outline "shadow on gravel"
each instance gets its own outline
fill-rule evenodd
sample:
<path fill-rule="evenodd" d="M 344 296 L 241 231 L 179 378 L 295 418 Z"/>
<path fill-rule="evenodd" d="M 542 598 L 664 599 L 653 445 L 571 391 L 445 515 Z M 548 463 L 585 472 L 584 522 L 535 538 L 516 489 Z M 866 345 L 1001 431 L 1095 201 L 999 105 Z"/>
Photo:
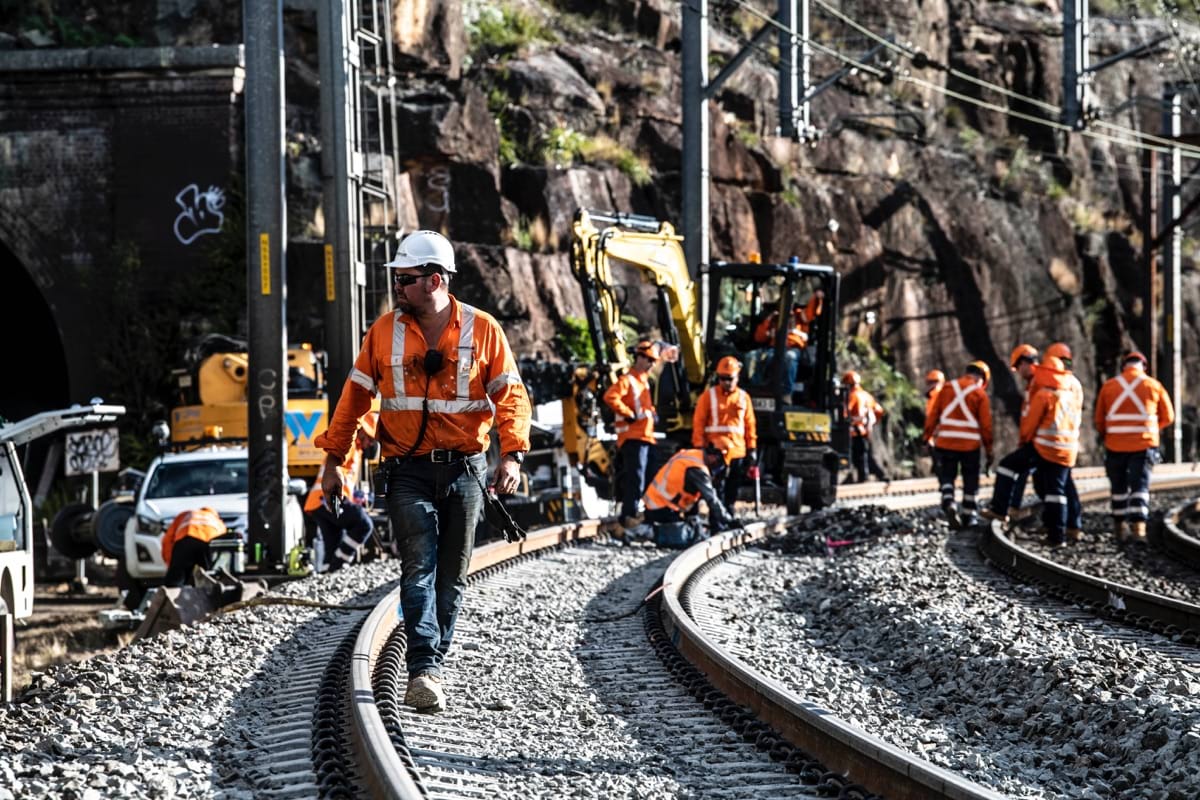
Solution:
<path fill-rule="evenodd" d="M 344 637 L 330 639 L 331 629 L 344 626 L 345 636 L 355 636 L 360 623 L 369 615 L 368 611 L 292 606 L 298 614 L 315 613 L 313 617 L 297 625 L 289 637 L 277 643 L 244 688 L 230 699 L 224 725 L 214 744 L 220 750 L 213 755 L 212 796 L 224 800 L 246 800 L 275 794 L 289 783 L 283 775 L 311 769 L 311 727 L 307 727 L 310 713 L 317 709 L 296 703 L 310 700 L 307 686 L 292 688 L 293 684 L 305 684 L 315 679 L 308 672 L 316 668 L 304 660 L 325 651 L 324 664 L 333 656 Z M 375 605 L 399 585 L 399 576 L 377 588 L 342 599 L 323 601 L 348 606 Z M 272 739 L 286 733 L 291 726 L 306 726 L 307 730 L 290 739 Z M 280 606 L 264 606 L 235 612 L 242 615 L 280 610 Z M 345 625 L 352 619 L 357 622 L 353 625 Z"/>
<path fill-rule="evenodd" d="M 1037 789 L 1067 792 L 1070 797 L 1087 785 L 1104 795 L 1111 782 L 1127 775 L 1131 781 L 1149 780 L 1158 769 L 1156 759 L 1134 759 L 1142 750 L 1163 747 L 1198 723 L 1194 706 L 1180 708 L 1172 697 L 1136 691 L 1138 663 L 1097 658 L 1089 643 L 1097 641 L 1093 633 L 1072 634 L 1070 623 L 1063 623 L 1060 636 L 1070 637 L 1071 645 L 1051 653 L 1044 635 L 1060 624 L 1049 618 L 1044 624 L 1028 618 L 1014 631 L 993 619 L 941 612 L 941 623 L 924 613 L 931 595 L 955 596 L 957 581 L 913 566 L 900 579 L 912 582 L 905 603 L 875 598 L 867 573 L 854 575 L 851 569 L 801 577 L 778 600 L 785 615 L 804 615 L 794 628 L 805 632 L 799 646 L 813 647 L 825 661 L 836 663 L 862 687 L 850 690 L 853 698 L 869 697 L 871 707 L 891 709 L 886 716 L 924 720 L 923 726 L 941 730 L 953 752 L 936 760 L 949 768 L 974 770 L 972 780 L 990 782 L 982 771 L 996 754 L 1038 778 Z M 943 543 L 947 560 L 968 575 L 979 571 L 976 532 Z M 1032 589 L 1006 593 L 1012 602 L 1039 612 L 1063 604 Z M 808 680 L 824 680 L 827 692 L 839 695 L 834 669 L 824 678 L 808 669 Z M 1144 732 L 1147 719 L 1153 719 L 1162 737 Z M 793 677 L 781 677 L 784 683 L 804 695 Z M 1068 744 L 1073 754 L 1064 761 L 1059 751 Z M 996 571 L 997 582 L 1008 583 L 1007 577 Z M 1175 757 L 1160 751 L 1158 759 Z M 820 706 L 827 701 L 808 696 Z M 897 745 L 913 748 L 915 741 Z"/>

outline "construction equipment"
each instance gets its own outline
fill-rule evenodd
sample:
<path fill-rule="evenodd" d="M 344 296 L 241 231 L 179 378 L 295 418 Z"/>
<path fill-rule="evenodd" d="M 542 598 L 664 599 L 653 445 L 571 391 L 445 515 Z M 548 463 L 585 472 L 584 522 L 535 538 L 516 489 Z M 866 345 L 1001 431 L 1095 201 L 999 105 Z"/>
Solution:
<path fill-rule="evenodd" d="M 215 334 L 198 339 L 185 353 L 186 367 L 174 371 L 180 402 L 171 412 L 170 438 L 176 445 L 207 440 L 216 429 L 224 440 L 246 439 L 248 432 L 247 400 L 248 358 L 246 341 Z M 306 343 L 288 348 L 287 405 L 285 420 L 289 439 L 287 459 L 289 475 L 299 478 L 314 478 L 326 455 L 313 445 L 313 438 L 328 425 L 329 406 L 326 384 L 326 356 Z"/>
<path fill-rule="evenodd" d="M 44 412 L 15 423 L 0 422 L 0 702 L 11 702 L 13 693 L 12 661 L 14 652 L 14 620 L 32 615 L 34 591 L 34 564 L 33 505 L 16 450 L 18 446 L 66 428 L 109 422 L 126 413 L 123 406 L 94 404 Z"/>
<path fill-rule="evenodd" d="M 711 365 L 728 354 L 748 364 L 741 385 L 751 396 L 757 414 L 761 479 L 755 481 L 755 498 L 784 503 L 797 514 L 802 503 L 816 509 L 834 503 L 838 471 L 848 460 L 848 433 L 842 414 L 843 398 L 837 381 L 835 349 L 840 279 L 833 267 L 800 263 L 797 258 L 782 264 L 716 262 L 709 267 L 709 319 L 701 321 L 696 289 L 684 256 L 681 238 L 670 224 L 650 217 L 579 209 L 572 227 L 571 266 L 582 291 L 596 363 L 579 367 L 564 406 L 564 446 L 598 492 L 612 494 L 612 441 L 603 433 L 603 404 L 596 399 L 631 364 L 621 320 L 621 303 L 612 272 L 613 261 L 636 267 L 659 292 L 657 328 L 675 359 L 666 356 L 654 390 L 661 430 L 673 444 L 690 444 L 692 413 L 698 393 L 706 388 Z M 819 289 L 824 295 L 821 314 L 809 322 L 806 348 L 789 348 L 789 331 L 793 326 L 793 306 L 805 304 Z M 755 341 L 754 333 L 774 311 L 764 342 Z"/>

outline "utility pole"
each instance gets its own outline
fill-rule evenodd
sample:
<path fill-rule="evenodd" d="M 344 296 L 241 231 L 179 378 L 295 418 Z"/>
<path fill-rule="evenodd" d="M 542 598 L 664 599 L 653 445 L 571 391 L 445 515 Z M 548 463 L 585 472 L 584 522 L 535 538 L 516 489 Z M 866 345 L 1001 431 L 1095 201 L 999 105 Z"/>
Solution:
<path fill-rule="evenodd" d="M 1080 131 L 1085 127 L 1085 113 L 1087 109 L 1088 89 L 1090 84 L 1088 0 L 1063 0 L 1063 115 L 1062 122 L 1073 130 Z"/>
<path fill-rule="evenodd" d="M 326 342 L 328 361 L 327 391 L 331 409 L 336 405 L 345 379 L 350 371 L 361 340 L 361 286 L 365 283 L 361 253 L 361 210 L 357 188 L 361 178 L 361 155 L 351 144 L 357 142 L 359 55 L 352 33 L 352 23 L 359 15 L 359 0 L 320 0 L 318 10 L 318 33 L 321 131 L 323 146 L 321 159 L 325 216 L 324 266 Z"/>
<path fill-rule="evenodd" d="M 811 97 L 809 93 L 811 83 L 810 6 L 808 0 L 779 0 L 777 18 L 779 23 L 778 44 L 780 53 L 778 102 L 780 123 L 779 134 L 802 142 L 813 138 L 815 132 L 811 124 Z"/>
<path fill-rule="evenodd" d="M 699 283 L 699 303 L 700 317 L 707 325 L 708 303 L 708 267 L 710 255 L 710 130 L 709 105 L 706 89 L 708 85 L 708 0 L 683 0 L 682 17 L 682 153 L 681 157 L 682 225 L 684 252 L 692 278 Z"/>
<path fill-rule="evenodd" d="M 249 538 L 252 553 L 262 544 L 267 565 L 284 560 L 284 505 L 287 474 L 287 444 L 284 414 L 287 400 L 286 283 L 283 52 L 282 0 L 243 0 L 246 75 L 245 112 L 247 208 L 248 375 L 248 442 L 250 473 Z"/>
<path fill-rule="evenodd" d="M 1159 203 L 1158 171 L 1159 167 L 1158 151 L 1147 148 L 1143 153 L 1142 162 L 1144 179 L 1143 186 L 1143 246 L 1142 250 L 1143 272 L 1143 305 L 1141 335 L 1144 352 L 1150 362 L 1149 369 L 1152 375 L 1158 375 L 1157 292 L 1157 257 L 1154 245 L 1158 235 Z"/>
<path fill-rule="evenodd" d="M 1163 117 L 1163 136 L 1176 141 L 1166 154 L 1160 205 L 1162 230 L 1169 230 L 1169 237 L 1163 247 L 1162 269 L 1163 281 L 1164 354 L 1157 376 L 1162 383 L 1176 411 L 1177 421 L 1167 429 L 1162 443 L 1165 447 L 1167 460 L 1178 463 L 1182 460 L 1182 388 L 1183 382 L 1181 348 L 1181 256 L 1183 232 L 1180 222 L 1182 211 L 1182 155 L 1178 140 L 1182 133 L 1182 95 L 1179 87 L 1168 83 L 1164 88 Z"/>

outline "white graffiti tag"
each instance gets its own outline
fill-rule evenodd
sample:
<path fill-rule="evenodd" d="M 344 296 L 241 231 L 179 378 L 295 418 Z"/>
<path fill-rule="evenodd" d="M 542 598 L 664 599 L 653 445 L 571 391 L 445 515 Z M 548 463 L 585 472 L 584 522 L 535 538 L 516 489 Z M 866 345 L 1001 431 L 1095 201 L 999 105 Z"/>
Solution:
<path fill-rule="evenodd" d="M 201 192 L 196 184 L 190 184 L 179 192 L 175 199 L 182 210 L 174 221 L 174 233 L 181 244 L 188 245 L 203 234 L 219 232 L 222 228 L 224 216 L 221 210 L 225 202 L 224 191 L 212 185 L 205 191 Z"/>

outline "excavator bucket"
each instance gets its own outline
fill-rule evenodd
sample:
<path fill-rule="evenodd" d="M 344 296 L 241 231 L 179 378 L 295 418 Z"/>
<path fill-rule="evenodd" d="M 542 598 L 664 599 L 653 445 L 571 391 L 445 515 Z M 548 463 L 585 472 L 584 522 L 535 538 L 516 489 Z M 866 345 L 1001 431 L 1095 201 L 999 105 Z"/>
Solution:
<path fill-rule="evenodd" d="M 173 587 L 161 587 L 157 589 L 147 608 L 143 619 L 134 636 L 135 640 L 149 637 L 162 632 L 193 624 L 206 618 L 224 606 L 245 601 L 266 593 L 267 587 L 263 581 L 241 581 L 224 570 L 207 572 L 197 569 L 195 575 L 195 586 Z"/>

